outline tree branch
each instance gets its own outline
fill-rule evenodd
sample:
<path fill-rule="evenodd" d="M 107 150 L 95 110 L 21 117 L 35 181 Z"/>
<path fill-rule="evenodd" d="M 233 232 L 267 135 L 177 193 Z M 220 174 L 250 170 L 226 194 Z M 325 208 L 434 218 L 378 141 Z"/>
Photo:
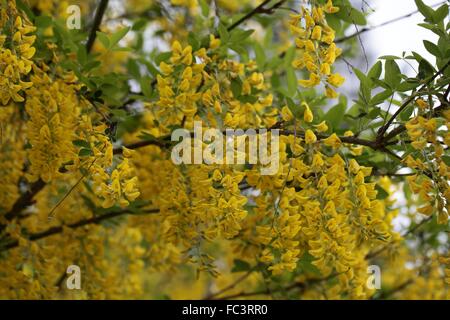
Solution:
<path fill-rule="evenodd" d="M 226 300 L 252 296 L 261 295 L 266 295 L 271 294 L 277 292 L 285 292 L 290 291 L 294 289 L 301 289 L 301 291 L 307 290 L 308 286 L 323 282 L 331 279 L 339 275 L 341 273 L 333 273 L 328 276 L 323 278 L 318 278 L 297 282 L 285 287 L 270 289 L 269 288 L 262 290 L 250 292 L 242 292 L 225 296 L 218 299 L 222 300 Z"/>
<path fill-rule="evenodd" d="M 109 0 L 101 0 L 96 12 L 94 19 L 93 25 L 90 31 L 89 37 L 86 44 L 86 49 L 88 53 L 90 52 L 95 41 L 96 37 L 96 32 L 98 31 L 102 21 L 105 12 L 108 5 Z"/>
<path fill-rule="evenodd" d="M 392 123 L 399 114 L 413 101 L 416 96 L 416 94 L 411 94 L 402 104 L 386 123 L 386 124 L 379 128 L 376 140 L 379 143 L 383 141 L 384 137 L 384 135 Z M 446 68 L 450 65 L 450 59 L 447 63 L 432 76 L 422 85 L 418 91 L 419 92 L 421 91 L 433 81 L 442 73 L 444 72 Z"/>
<path fill-rule="evenodd" d="M 260 13 L 271 14 L 285 2 L 287 0 L 281 0 L 276 3 L 271 7 L 269 8 L 265 8 L 265 5 L 269 3 L 272 0 L 265 0 L 259 5 L 228 27 L 227 30 L 230 31 L 234 29 L 247 20 L 251 18 L 255 15 Z"/>
<path fill-rule="evenodd" d="M 406 130 L 406 129 L 405 125 L 400 125 L 391 131 L 386 135 L 384 136 L 383 141 L 385 143 L 389 143 L 390 140 Z M 429 114 L 429 116 L 434 117 L 440 115 L 442 111 L 443 111 L 449 107 L 449 103 L 444 103 L 432 110 Z"/>
<path fill-rule="evenodd" d="M 115 211 L 101 215 L 96 216 L 86 219 L 81 220 L 71 224 L 52 227 L 44 231 L 28 235 L 27 239 L 31 241 L 35 241 L 57 234 L 62 233 L 64 227 L 72 229 L 76 229 L 82 227 L 92 224 L 97 224 L 102 221 L 129 214 L 134 213 L 129 209 L 124 209 L 119 211 Z M 13 240 L 3 245 L 0 245 L 0 252 L 8 250 L 19 246 L 18 240 Z M 142 212 L 151 214 L 160 212 L 160 209 L 143 209 Z"/>

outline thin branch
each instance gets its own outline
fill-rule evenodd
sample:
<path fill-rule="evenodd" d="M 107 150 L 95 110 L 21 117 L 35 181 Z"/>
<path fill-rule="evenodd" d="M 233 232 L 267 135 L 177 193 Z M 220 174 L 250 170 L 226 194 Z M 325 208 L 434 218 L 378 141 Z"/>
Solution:
<path fill-rule="evenodd" d="M 383 140 L 385 143 L 385 145 L 393 138 L 395 137 L 406 130 L 406 129 L 405 125 L 400 125 L 391 131 L 385 136 L 384 136 Z M 444 103 L 432 110 L 429 114 L 432 118 L 433 117 L 440 115 L 442 111 L 443 111 L 449 107 L 449 103 Z"/>
<path fill-rule="evenodd" d="M 408 279 L 408 280 L 402 283 L 396 287 L 382 293 L 382 294 L 375 298 L 372 299 L 374 300 L 384 300 L 390 297 L 396 293 L 403 290 L 414 282 L 414 280 L 412 279 Z"/>
<path fill-rule="evenodd" d="M 394 23 L 407 18 L 415 14 L 419 13 L 418 9 L 405 15 L 400 16 L 371 27 L 366 27 L 355 32 L 349 35 L 335 40 L 335 43 L 339 43 L 344 42 L 353 38 L 361 35 L 362 34 L 390 24 Z M 444 1 L 433 5 L 430 6 L 432 7 L 439 6 L 446 3 L 446 1 Z"/>
<path fill-rule="evenodd" d="M 40 179 L 35 182 L 31 184 L 28 191 L 22 194 L 16 201 L 10 211 L 7 212 L 4 216 L 7 220 L 11 220 L 19 215 L 24 209 L 28 207 L 34 203 L 33 199 L 35 195 L 43 189 L 46 184 L 43 180 Z"/>
<path fill-rule="evenodd" d="M 432 219 L 432 216 L 430 216 L 420 222 L 407 230 L 402 236 L 402 238 L 404 238 L 413 233 L 421 227 Z M 388 244 L 373 252 L 369 252 L 366 256 L 365 259 L 371 259 L 377 256 L 389 248 L 392 244 L 392 242 Z"/>
<path fill-rule="evenodd" d="M 377 137 L 376 141 L 381 142 L 383 139 L 383 137 L 386 132 L 392 123 L 399 114 L 413 101 L 416 96 L 416 94 L 411 94 L 402 104 L 399 108 L 391 117 L 387 122 L 386 124 L 381 127 L 378 131 Z M 445 71 L 448 66 L 450 66 L 450 59 L 447 63 L 432 76 L 419 88 L 418 92 L 422 91 L 422 90 L 438 77 L 439 75 Z"/>
<path fill-rule="evenodd" d="M 205 297 L 204 300 L 208 300 L 217 299 L 217 297 L 226 292 L 232 289 L 238 285 L 240 283 L 250 276 L 253 271 L 255 271 L 255 269 L 253 268 L 249 270 L 243 275 L 237 279 L 229 285 L 222 289 Z"/>
<path fill-rule="evenodd" d="M 81 220 L 71 224 L 63 225 L 52 227 L 44 231 L 36 233 L 31 234 L 27 237 L 29 241 L 36 241 L 53 235 L 62 233 L 64 228 L 76 229 L 82 227 L 92 224 L 97 224 L 105 220 L 133 213 L 130 209 L 125 209 L 118 211 L 113 211 L 109 213 L 104 214 Z M 0 245 L 0 252 L 8 250 L 19 246 L 18 240 L 13 240 L 3 245 Z M 151 214 L 160 212 L 160 209 L 143 209 L 142 212 Z"/>
<path fill-rule="evenodd" d="M 94 19 L 93 25 L 90 31 L 89 37 L 86 44 L 86 49 L 88 53 L 90 52 L 94 43 L 96 38 L 96 34 L 99 29 L 105 12 L 108 5 L 109 0 L 101 0 L 96 12 Z"/>
<path fill-rule="evenodd" d="M 269 8 L 265 8 L 266 4 L 267 4 L 272 0 L 265 0 L 259 5 L 228 27 L 227 30 L 230 31 L 234 29 L 247 20 L 248 20 L 254 16 L 254 15 L 263 13 L 266 14 L 271 14 L 285 2 L 287 0 L 281 0 L 276 3 L 271 7 Z"/>
<path fill-rule="evenodd" d="M 294 289 L 301 289 L 301 291 L 307 290 L 308 286 L 323 282 L 331 279 L 339 275 L 341 273 L 333 273 L 328 276 L 323 278 L 311 279 L 294 283 L 288 286 L 274 289 L 269 289 L 269 288 L 257 291 L 249 292 L 242 292 L 225 296 L 218 299 L 222 300 L 226 300 L 239 298 L 255 296 L 260 295 L 266 295 L 278 292 L 285 292 L 290 291 Z"/>

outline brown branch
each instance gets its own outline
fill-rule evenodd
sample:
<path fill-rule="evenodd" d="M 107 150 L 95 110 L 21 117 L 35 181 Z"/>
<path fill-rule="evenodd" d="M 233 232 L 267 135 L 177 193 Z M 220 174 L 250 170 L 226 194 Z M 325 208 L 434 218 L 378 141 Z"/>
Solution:
<path fill-rule="evenodd" d="M 86 49 L 88 53 L 90 52 L 94 43 L 96 38 L 96 34 L 99 29 L 105 12 L 108 5 L 109 0 L 101 0 L 96 12 L 94 19 L 93 25 L 90 31 L 89 37 L 86 44 Z"/>
<path fill-rule="evenodd" d="M 266 295 L 278 292 L 285 292 L 290 291 L 294 289 L 301 289 L 301 291 L 307 290 L 308 286 L 323 282 L 331 279 L 339 275 L 341 273 L 333 273 L 328 276 L 323 278 L 311 279 L 294 283 L 288 286 L 274 289 L 269 288 L 262 290 L 250 292 L 242 292 L 222 297 L 217 299 L 226 300 L 240 298 L 253 296 L 260 295 Z"/>
<path fill-rule="evenodd" d="M 271 7 L 269 8 L 265 8 L 266 4 L 267 4 L 272 0 L 265 0 L 259 5 L 231 25 L 226 30 L 231 31 L 247 20 L 248 20 L 254 16 L 254 15 L 263 13 L 264 14 L 271 14 L 285 2 L 287 0 L 281 0 L 276 3 Z"/>
<path fill-rule="evenodd" d="M 383 141 L 384 139 L 384 135 L 392 123 L 399 114 L 413 101 L 416 96 L 416 94 L 411 94 L 402 104 L 386 123 L 385 125 L 381 126 L 378 132 L 376 140 L 379 143 Z M 447 63 L 432 76 L 420 87 L 418 91 L 420 92 L 421 91 L 433 81 L 442 73 L 443 73 L 448 66 L 450 66 L 450 59 Z"/>
<path fill-rule="evenodd" d="M 124 210 L 114 211 L 108 213 L 81 220 L 71 224 L 63 225 L 52 227 L 44 231 L 28 235 L 27 237 L 29 241 L 36 241 L 53 235 L 58 234 L 63 232 L 64 227 L 72 229 L 76 229 L 82 227 L 92 224 L 97 224 L 105 220 L 110 219 L 124 215 L 131 214 L 134 212 L 129 209 L 122 209 Z M 8 250 L 19 246 L 18 240 L 11 240 L 5 244 L 0 246 L 0 252 Z M 143 209 L 142 212 L 151 214 L 160 212 L 160 209 Z"/>
<path fill-rule="evenodd" d="M 387 291 L 385 291 L 377 297 L 375 298 L 372 299 L 374 300 L 384 300 L 390 297 L 394 294 L 398 292 L 403 290 L 414 282 L 414 280 L 412 279 L 408 279 L 408 280 L 402 283 L 398 286 Z"/>
<path fill-rule="evenodd" d="M 384 136 L 383 140 L 385 144 L 389 143 L 390 140 L 406 130 L 406 129 L 405 125 L 400 125 L 391 131 L 386 135 Z M 444 103 L 432 110 L 429 114 L 432 118 L 439 115 L 450 106 L 449 105 L 448 103 Z"/>
<path fill-rule="evenodd" d="M 24 209 L 28 207 L 34 203 L 33 199 L 36 194 L 43 189 L 46 184 L 43 180 L 39 179 L 30 186 L 28 191 L 22 194 L 16 201 L 10 211 L 7 212 L 4 216 L 7 220 L 11 220 L 19 215 Z"/>
<path fill-rule="evenodd" d="M 224 288 L 220 290 L 215 293 L 212 293 L 204 298 L 204 300 L 208 300 L 217 299 L 218 296 L 232 289 L 238 285 L 240 283 L 250 276 L 253 271 L 255 271 L 255 269 L 253 268 L 249 270 L 243 275 L 229 285 Z"/>

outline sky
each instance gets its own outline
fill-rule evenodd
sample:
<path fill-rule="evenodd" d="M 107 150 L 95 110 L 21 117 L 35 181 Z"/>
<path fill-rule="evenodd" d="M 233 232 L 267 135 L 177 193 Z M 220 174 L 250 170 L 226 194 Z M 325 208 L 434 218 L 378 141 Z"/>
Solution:
<path fill-rule="evenodd" d="M 435 60 L 433 56 L 427 52 L 423 45 L 423 40 L 428 40 L 432 42 L 437 42 L 437 35 L 417 25 L 423 21 L 423 17 L 419 12 L 399 21 L 383 26 L 361 34 L 360 39 L 365 49 L 369 67 L 373 65 L 376 61 L 377 57 L 385 55 L 394 55 L 401 56 L 403 51 L 407 53 L 413 51 L 417 52 L 433 64 Z M 367 18 L 369 28 L 390 20 L 406 15 L 417 10 L 414 0 L 356 0 L 352 2 L 355 8 L 370 13 Z M 351 63 L 364 72 L 367 67 L 367 63 L 360 56 L 351 60 Z M 405 72 L 410 76 L 414 76 L 415 72 L 412 68 L 404 63 L 399 63 L 403 72 Z M 352 78 L 356 80 L 356 76 L 350 74 L 350 79 L 344 89 L 351 91 L 355 84 Z M 442 4 L 446 1 L 440 0 L 422 0 L 427 5 Z M 346 31 L 350 35 L 356 31 L 353 27 Z M 346 70 L 347 78 L 350 70 Z M 440 6 L 434 6 L 435 9 Z"/>
<path fill-rule="evenodd" d="M 403 51 L 409 52 L 415 51 L 422 55 L 427 59 L 432 58 L 432 55 L 427 52 L 424 47 L 422 41 L 426 39 L 433 42 L 437 40 L 437 36 L 434 33 L 419 26 L 417 24 L 423 22 L 423 17 L 419 12 L 409 17 L 366 33 L 363 39 L 374 56 L 389 55 L 387 54 L 401 55 Z M 385 21 L 396 18 L 417 10 L 414 0 L 369 0 L 368 2 L 371 8 L 375 10 L 368 18 L 369 25 L 377 25 Z M 430 5 L 445 2 L 437 0 L 424 0 L 425 4 Z"/>

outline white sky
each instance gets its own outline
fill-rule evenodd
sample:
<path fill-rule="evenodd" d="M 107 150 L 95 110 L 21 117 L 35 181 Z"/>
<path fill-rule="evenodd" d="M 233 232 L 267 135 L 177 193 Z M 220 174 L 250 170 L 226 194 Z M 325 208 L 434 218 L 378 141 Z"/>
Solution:
<path fill-rule="evenodd" d="M 361 40 L 367 53 L 369 67 L 375 63 L 377 57 L 384 55 L 394 55 L 401 56 L 404 50 L 407 54 L 412 51 L 416 51 L 433 64 L 435 61 L 433 56 L 427 52 L 423 45 L 423 40 L 428 40 L 436 43 L 437 35 L 417 25 L 423 21 L 423 17 L 419 12 L 409 17 L 364 33 L 361 36 Z M 417 10 L 414 0 L 365 0 L 367 1 L 355 0 L 352 5 L 361 10 L 363 1 L 371 7 L 369 9 L 364 3 L 363 7 L 364 11 L 370 12 L 373 8 L 374 12 L 370 13 L 368 17 L 368 27 L 378 25 L 382 23 L 404 15 L 408 14 Z M 403 72 L 407 72 L 411 76 L 415 75 L 412 69 L 404 64 L 400 63 Z M 365 72 L 366 64 L 364 61 L 357 61 L 354 65 Z M 443 3 L 443 0 L 422 0 L 428 5 Z M 355 30 L 351 27 L 347 34 L 353 33 Z M 434 6 L 435 9 L 440 6 Z"/>
<path fill-rule="evenodd" d="M 367 33 L 364 39 L 368 46 L 375 56 L 386 55 L 388 54 L 401 55 L 403 51 L 409 52 L 414 50 L 428 59 L 433 56 L 427 52 L 423 45 L 423 40 L 426 39 L 433 42 L 438 38 L 435 34 L 421 27 L 416 24 L 423 22 L 423 16 L 419 13 L 402 20 L 374 30 Z M 369 25 L 376 25 L 388 20 L 390 20 L 417 10 L 414 0 L 370 0 L 368 2 L 375 11 L 369 16 L 368 21 Z M 427 5 L 431 5 L 444 2 L 437 0 L 423 0 Z"/>

